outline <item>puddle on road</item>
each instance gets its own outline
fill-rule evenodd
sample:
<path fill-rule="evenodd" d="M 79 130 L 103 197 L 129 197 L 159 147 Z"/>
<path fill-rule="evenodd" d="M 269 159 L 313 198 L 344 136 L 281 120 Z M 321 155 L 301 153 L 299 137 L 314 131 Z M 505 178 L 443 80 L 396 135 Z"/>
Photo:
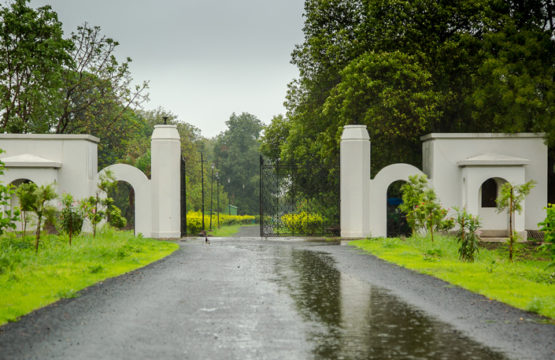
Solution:
<path fill-rule="evenodd" d="M 275 266 L 278 284 L 290 294 L 300 314 L 309 325 L 309 330 L 305 337 L 313 345 L 312 352 L 315 358 L 330 359 L 505 359 L 504 356 L 479 344 L 463 335 L 449 325 L 433 319 L 421 311 L 405 303 L 385 290 L 378 288 L 341 273 L 336 269 L 332 258 L 325 254 L 306 250 L 297 250 L 290 247 L 278 247 L 279 254 Z"/>

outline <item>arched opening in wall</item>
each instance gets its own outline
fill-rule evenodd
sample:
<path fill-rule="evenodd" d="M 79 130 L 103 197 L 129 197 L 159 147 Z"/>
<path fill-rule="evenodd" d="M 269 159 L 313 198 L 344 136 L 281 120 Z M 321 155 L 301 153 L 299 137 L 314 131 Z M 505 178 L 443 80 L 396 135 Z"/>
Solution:
<path fill-rule="evenodd" d="M 480 206 L 479 210 L 479 214 L 483 229 L 492 230 L 502 230 L 506 228 L 507 224 L 507 216 L 506 212 L 498 213 L 496 200 L 498 198 L 501 186 L 507 181 L 498 177 L 493 177 L 486 180 L 481 184 L 478 196 L 479 196 L 479 202 Z"/>
<path fill-rule="evenodd" d="M 30 179 L 21 178 L 15 180 L 10 183 L 10 185 L 14 186 L 15 190 L 11 197 L 10 206 L 13 211 L 16 207 L 20 209 L 20 217 L 16 224 L 15 232 L 16 231 L 23 233 L 28 233 L 28 230 L 36 230 L 36 221 L 32 212 L 27 208 L 22 208 L 19 198 L 16 192 L 18 188 L 25 185 L 33 183 Z"/>
<path fill-rule="evenodd" d="M 481 186 L 481 207 L 486 208 L 492 208 L 496 207 L 496 201 L 498 194 L 498 181 L 494 178 L 490 178 L 484 182 Z"/>
<path fill-rule="evenodd" d="M 407 223 L 405 214 L 401 211 L 399 207 L 402 203 L 402 197 L 401 186 L 406 182 L 401 180 L 400 181 L 396 181 L 390 184 L 387 190 L 387 237 L 411 236 L 411 230 Z"/>
<path fill-rule="evenodd" d="M 132 186 L 128 182 L 124 181 L 117 181 L 117 184 L 114 188 L 108 195 L 114 199 L 114 205 L 118 207 L 121 211 L 121 215 L 126 219 L 126 226 L 122 229 L 129 230 L 133 230 L 135 227 L 135 192 Z"/>

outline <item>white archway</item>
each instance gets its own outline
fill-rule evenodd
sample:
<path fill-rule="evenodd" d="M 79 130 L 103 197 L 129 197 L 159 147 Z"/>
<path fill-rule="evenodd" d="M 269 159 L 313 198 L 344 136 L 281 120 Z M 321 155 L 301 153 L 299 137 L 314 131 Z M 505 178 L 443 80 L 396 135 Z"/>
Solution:
<path fill-rule="evenodd" d="M 506 211 L 499 213 L 496 207 L 496 199 L 498 198 L 500 189 L 503 183 L 507 183 L 507 179 L 495 176 L 485 180 L 484 180 L 480 186 L 477 196 L 479 197 L 479 202 L 478 215 L 481 221 L 481 224 L 483 228 L 491 230 L 507 230 L 508 212 Z M 489 183 L 494 184 L 494 188 L 489 190 L 495 191 L 495 194 L 487 194 L 492 196 L 488 199 L 484 199 L 484 184 Z"/>
<path fill-rule="evenodd" d="M 128 183 L 133 188 L 135 195 L 135 233 L 136 235 L 140 233 L 147 237 L 152 237 L 152 215 L 151 211 L 152 205 L 150 181 L 142 171 L 132 166 L 125 164 L 116 164 L 114 165 L 110 165 L 99 172 L 96 178 L 96 184 L 98 181 L 99 177 L 107 171 L 111 171 L 117 181 L 123 181 Z"/>
<path fill-rule="evenodd" d="M 373 180 L 370 180 L 370 219 L 371 235 L 374 237 L 387 237 L 387 208 L 386 204 L 387 198 L 387 189 L 394 181 L 409 181 L 409 176 L 418 175 L 425 175 L 422 171 L 414 166 L 409 164 L 399 163 L 401 164 L 396 164 L 390 165 L 380 170 Z"/>

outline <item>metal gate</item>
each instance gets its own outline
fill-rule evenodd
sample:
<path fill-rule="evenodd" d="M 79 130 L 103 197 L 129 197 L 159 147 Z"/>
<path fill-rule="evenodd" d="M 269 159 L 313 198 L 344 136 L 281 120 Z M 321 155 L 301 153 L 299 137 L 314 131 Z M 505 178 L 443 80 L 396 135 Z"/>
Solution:
<path fill-rule="evenodd" d="M 260 160 L 260 237 L 289 236 L 333 236 L 339 234 L 339 216 L 325 216 L 306 206 L 309 202 L 295 189 L 295 178 L 300 165 L 288 163 L 273 162 L 266 160 L 261 155 Z M 297 223 L 305 224 L 313 224 L 310 226 L 291 226 L 290 220 L 293 216 L 297 219 Z"/>

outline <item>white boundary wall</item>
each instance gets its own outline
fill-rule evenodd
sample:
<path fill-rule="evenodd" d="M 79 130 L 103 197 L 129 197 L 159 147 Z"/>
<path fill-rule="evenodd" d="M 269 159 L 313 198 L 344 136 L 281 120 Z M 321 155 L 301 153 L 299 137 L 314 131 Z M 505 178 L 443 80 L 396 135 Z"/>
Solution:
<path fill-rule="evenodd" d="M 481 188 L 483 183 L 490 178 L 496 178 L 518 185 L 533 179 L 537 184 L 526 199 L 522 213 L 515 216 L 515 231 L 533 230 L 538 228 L 537 224 L 544 219 L 547 202 L 547 147 L 544 142 L 544 134 L 492 134 L 488 133 L 458 134 L 441 134 L 433 133 L 423 137 L 423 172 L 410 164 L 393 164 L 382 169 L 374 178 L 370 180 L 370 140 L 365 125 L 349 125 L 344 128 L 340 147 L 341 185 L 341 236 L 346 238 L 383 237 L 387 236 L 386 199 L 388 186 L 398 180 L 408 181 L 409 176 L 426 173 L 443 207 L 448 208 L 466 208 L 469 213 L 481 216 L 484 230 L 505 230 L 507 226 L 507 213 L 498 214 L 493 208 L 481 208 Z"/>
<path fill-rule="evenodd" d="M 152 136 L 151 163 L 152 180 L 148 179 L 140 170 L 129 165 L 117 164 L 109 166 L 98 173 L 97 150 L 99 139 L 90 135 L 18 134 L 0 134 L 0 149 L 5 151 L 0 157 L 7 167 L 0 179 L 5 185 L 19 179 L 28 179 L 40 186 L 56 182 L 56 191 L 60 193 L 71 193 L 76 200 L 95 195 L 99 175 L 108 170 L 112 171 L 116 180 L 126 182 L 133 187 L 135 194 L 135 233 L 146 237 L 163 238 L 180 238 L 180 138 L 176 125 L 156 125 Z"/>

